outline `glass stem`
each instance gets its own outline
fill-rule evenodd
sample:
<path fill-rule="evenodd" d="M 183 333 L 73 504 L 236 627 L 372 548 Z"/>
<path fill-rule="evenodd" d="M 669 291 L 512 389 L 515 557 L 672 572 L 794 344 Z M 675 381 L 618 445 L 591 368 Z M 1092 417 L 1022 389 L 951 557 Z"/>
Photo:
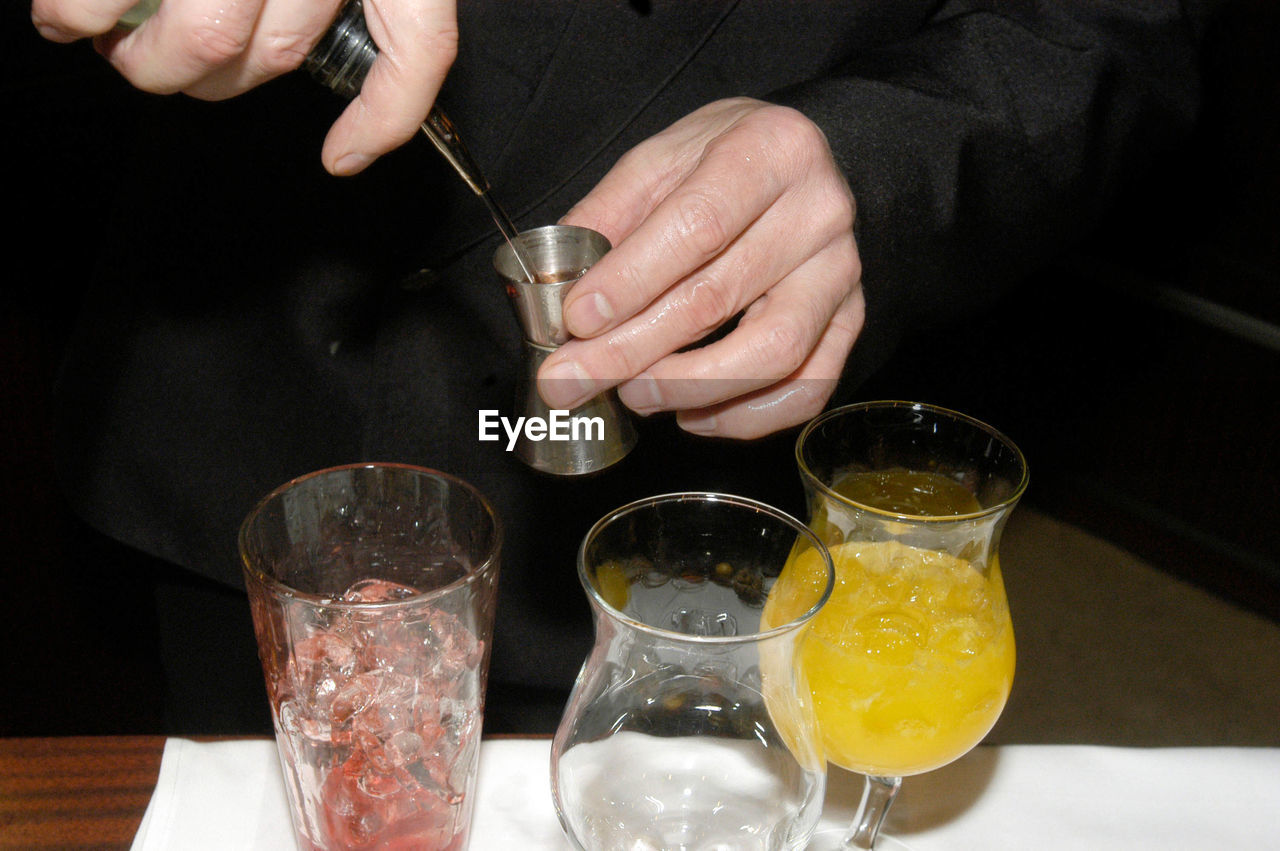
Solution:
<path fill-rule="evenodd" d="M 857 815 L 849 832 L 843 839 L 843 848 L 848 849 L 874 849 L 877 837 L 901 785 L 902 777 L 884 777 L 867 775 L 863 794 Z"/>

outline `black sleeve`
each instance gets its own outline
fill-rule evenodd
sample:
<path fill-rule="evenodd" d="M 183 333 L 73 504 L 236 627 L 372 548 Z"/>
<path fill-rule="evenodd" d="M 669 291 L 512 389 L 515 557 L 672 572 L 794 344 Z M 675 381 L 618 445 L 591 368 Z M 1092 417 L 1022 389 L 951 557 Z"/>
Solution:
<path fill-rule="evenodd" d="M 854 58 L 830 76 L 781 91 L 772 100 L 801 109 L 824 130 L 857 201 L 857 232 L 868 304 L 867 325 L 845 372 L 851 381 L 862 379 L 886 357 L 905 330 L 950 321 L 988 305 L 1006 289 L 1092 229 L 1121 184 L 1160 151 L 1185 137 L 1196 118 L 1199 97 L 1198 46 L 1211 9 L 1170 0 L 1060 0 L 1039 3 L 1002 0 L 958 0 L 944 4 L 928 26 L 906 40 Z"/>

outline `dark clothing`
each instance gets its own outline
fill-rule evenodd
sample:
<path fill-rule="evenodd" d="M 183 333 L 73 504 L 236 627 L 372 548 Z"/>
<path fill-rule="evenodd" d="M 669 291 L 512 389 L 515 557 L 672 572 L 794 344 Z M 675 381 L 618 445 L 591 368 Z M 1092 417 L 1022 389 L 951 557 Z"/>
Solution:
<path fill-rule="evenodd" d="M 388 156 L 356 179 L 331 179 L 318 165 L 319 140 L 341 105 L 299 73 L 222 104 L 146 98 L 145 119 L 59 386 L 61 477 L 74 505 L 91 523 L 122 541 L 232 587 L 239 584 L 236 527 L 257 499 L 284 481 L 311 470 L 354 461 L 402 461 L 437 468 L 465 478 L 492 498 L 507 529 L 492 676 L 496 694 L 564 693 L 591 643 L 587 607 L 574 570 L 575 546 L 594 519 L 633 498 L 679 489 L 732 490 L 802 512 L 791 454 L 793 431 L 747 445 L 691 438 L 662 415 L 641 424 L 640 446 L 622 466 L 588 479 L 552 479 L 530 471 L 499 445 L 476 440 L 479 409 L 512 413 L 521 357 L 518 328 L 489 264 L 498 239 L 483 207 L 423 140 Z M 525 228 L 555 222 L 626 150 L 707 102 L 744 94 L 798 107 L 823 128 L 854 192 L 869 314 L 838 398 L 844 399 L 888 356 L 904 329 L 949 321 L 990 304 L 1021 277 L 1086 232 L 1129 172 L 1187 132 L 1197 109 L 1196 44 L 1205 13 L 1176 2 L 1017 2 L 662 0 L 647 2 L 460 2 L 462 50 L 440 99 L 517 223 Z"/>

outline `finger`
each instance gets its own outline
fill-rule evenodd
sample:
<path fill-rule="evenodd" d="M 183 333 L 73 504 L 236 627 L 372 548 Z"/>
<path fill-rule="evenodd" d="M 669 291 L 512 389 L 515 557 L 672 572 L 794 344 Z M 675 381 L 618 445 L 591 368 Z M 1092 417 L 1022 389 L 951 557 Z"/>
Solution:
<path fill-rule="evenodd" d="M 730 334 L 708 345 L 662 358 L 636 377 L 618 386 L 619 399 L 638 413 L 705 408 L 777 383 L 801 368 L 815 350 L 859 277 L 857 259 L 851 236 L 831 243 L 778 283 L 750 307 Z"/>
<path fill-rule="evenodd" d="M 348 175 L 360 171 L 379 156 L 404 143 L 416 133 L 426 117 L 457 54 L 459 41 L 454 0 L 416 0 L 409 2 L 390 0 L 369 0 L 365 4 L 366 23 L 379 51 L 359 94 L 330 130 L 321 155 L 326 168 L 335 174 Z"/>
<path fill-rule="evenodd" d="M 609 330 L 637 313 L 664 291 L 718 255 L 781 196 L 787 187 L 783 177 L 770 161 L 766 136 L 748 117 L 708 145 L 696 168 L 676 187 L 630 235 L 593 266 L 567 297 L 564 312 L 567 327 L 576 337 L 590 337 Z"/>
<path fill-rule="evenodd" d="M 672 352 L 699 340 L 735 316 L 777 282 L 791 273 L 819 248 L 794 239 L 786 204 L 781 212 L 763 216 L 724 253 L 659 296 L 632 319 L 596 338 L 570 340 L 547 358 L 539 372 L 539 390 L 545 402 L 553 408 L 572 408 L 604 389 L 632 377 Z"/>
<path fill-rule="evenodd" d="M 119 20 L 134 4 L 137 0 L 104 0 L 91 4 L 68 2 L 64 0 L 33 0 L 31 10 L 33 24 L 42 37 L 55 42 L 64 43 L 108 32 L 115 28 Z"/>
<path fill-rule="evenodd" d="M 636 146 L 622 156 L 610 171 L 560 220 L 561 224 L 586 227 L 605 235 L 613 245 L 619 245 L 695 167 L 705 145 L 745 113 L 759 107 L 759 102 L 744 98 L 716 102 L 698 110 Z"/>
<path fill-rule="evenodd" d="M 126 37 L 103 44 L 104 54 L 114 67 L 135 86 L 145 91 L 164 94 L 182 91 L 216 70 L 240 57 L 249 44 L 263 0 L 241 0 L 232 4 L 221 0 L 165 0 L 155 14 Z"/>
<path fill-rule="evenodd" d="M 642 312 L 602 335 L 589 340 L 571 340 L 546 360 L 539 373 L 539 389 L 545 401 L 554 407 L 572 407 L 591 395 L 637 374 L 655 362 L 696 341 L 727 322 L 757 297 L 816 255 L 834 256 L 828 248 L 842 245 L 845 264 L 855 264 L 857 256 L 852 234 L 852 199 L 842 179 L 831 178 L 787 192 L 766 214 L 758 218 L 724 253 L 656 298 Z M 834 278 L 847 286 L 857 279 L 855 269 Z M 589 271 L 575 290 L 591 279 Z M 797 229 L 795 222 L 805 222 L 807 227 Z M 825 310 L 835 311 L 834 301 Z"/>
<path fill-rule="evenodd" d="M 837 378 L 795 378 L 785 380 L 769 387 L 702 410 L 677 412 L 676 423 L 686 431 L 703 436 L 749 440 L 769 435 L 786 428 L 806 422 L 821 412 L 839 384 Z"/>
<path fill-rule="evenodd" d="M 836 388 L 842 371 L 864 322 L 866 306 L 859 287 L 844 302 L 811 355 L 797 371 L 782 381 L 763 389 L 708 408 L 677 413 L 677 423 L 691 433 L 741 439 L 754 439 L 806 422 L 822 411 Z"/>
<path fill-rule="evenodd" d="M 311 0 L 311 2 L 268 2 L 261 10 L 245 48 L 241 54 L 183 90 L 191 96 L 207 100 L 222 100 L 242 93 L 268 80 L 297 69 L 336 17 L 341 0 Z"/>

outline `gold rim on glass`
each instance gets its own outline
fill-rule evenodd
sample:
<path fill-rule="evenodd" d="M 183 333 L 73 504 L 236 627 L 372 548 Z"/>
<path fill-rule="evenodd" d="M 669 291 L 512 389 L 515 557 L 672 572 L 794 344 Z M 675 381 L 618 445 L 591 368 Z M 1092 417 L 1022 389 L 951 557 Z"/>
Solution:
<path fill-rule="evenodd" d="M 950 409 L 924 403 L 896 400 L 855 403 L 832 409 L 811 420 L 800 433 L 795 444 L 795 457 L 801 476 L 825 497 L 874 515 L 917 522 L 953 522 L 977 519 L 1004 510 L 1019 500 L 1029 484 L 1029 469 L 1024 454 L 1013 441 L 1001 432 L 983 421 Z M 1010 493 L 994 504 L 976 512 L 953 515 L 923 515 L 894 512 L 861 503 L 837 492 L 812 471 L 805 457 L 805 446 L 810 435 L 826 423 L 851 413 L 871 410 L 896 410 L 924 412 L 970 426 L 988 435 L 1012 453 L 1020 470 L 1020 478 Z"/>
<path fill-rule="evenodd" d="M 802 626 L 816 616 L 833 593 L 835 578 L 834 564 L 827 548 L 812 530 L 795 517 L 769 504 L 745 497 L 713 492 L 676 492 L 639 499 L 613 510 L 595 523 L 584 537 L 578 551 L 577 566 L 580 581 L 593 603 L 621 622 L 637 630 L 679 641 L 723 645 L 758 641 L 762 638 L 784 634 Z M 627 615 L 605 600 L 588 574 L 588 547 L 596 536 L 608 525 L 633 512 L 663 503 L 685 502 L 721 502 L 751 509 L 782 521 L 819 552 L 826 567 L 827 580 L 823 591 L 811 608 L 787 622 L 771 628 L 733 636 L 705 636 L 678 632 L 651 625 Z"/>

